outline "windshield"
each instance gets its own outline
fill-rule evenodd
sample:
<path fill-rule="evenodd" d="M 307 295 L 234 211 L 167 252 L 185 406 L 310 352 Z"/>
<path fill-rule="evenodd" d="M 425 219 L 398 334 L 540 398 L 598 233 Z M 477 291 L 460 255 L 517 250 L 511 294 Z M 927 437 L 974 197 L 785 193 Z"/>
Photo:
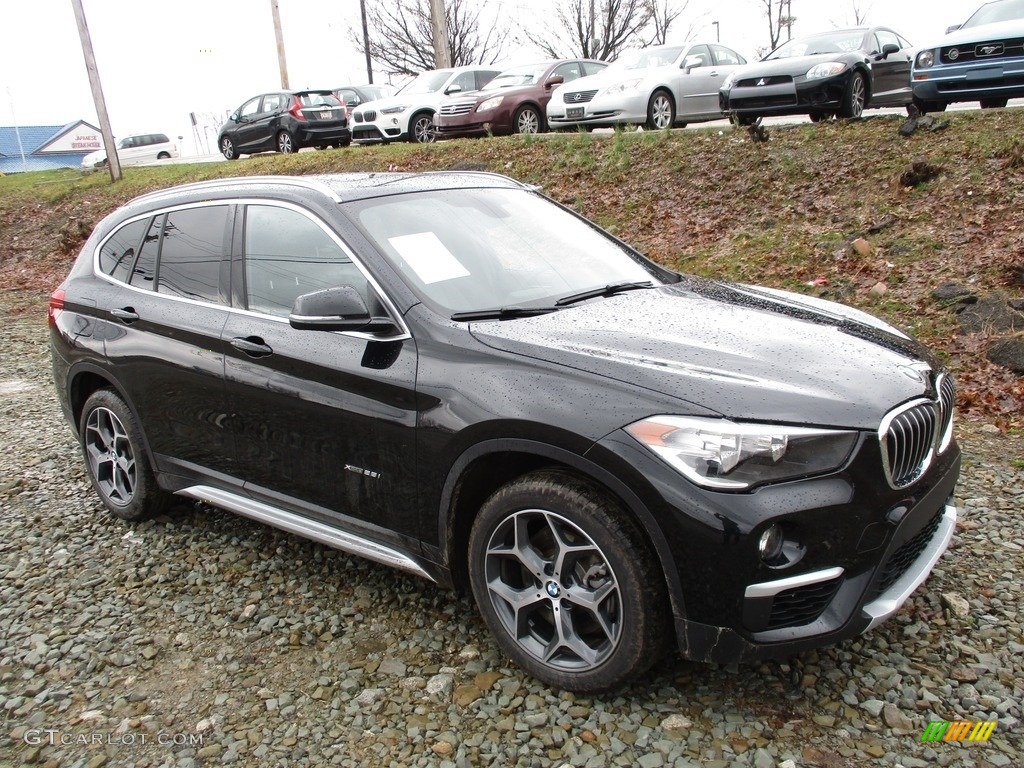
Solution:
<path fill-rule="evenodd" d="M 767 56 L 764 60 L 774 60 L 828 53 L 843 53 L 855 51 L 861 48 L 865 34 L 863 30 L 842 30 L 793 40 L 781 46 Z"/>
<path fill-rule="evenodd" d="M 503 72 L 490 81 L 482 90 L 488 91 L 511 87 L 537 84 L 544 73 L 548 69 L 548 65 L 541 64 L 521 67 Z"/>
<path fill-rule="evenodd" d="M 522 190 L 492 189 L 458 189 L 405 194 L 353 203 L 355 220 L 379 250 L 419 297 L 442 314 L 499 308 L 552 306 L 561 297 L 611 284 L 634 281 L 660 284 L 659 278 L 625 248 L 574 215 L 538 195 Z"/>
<path fill-rule="evenodd" d="M 963 24 L 962 28 L 972 27 L 1024 18 L 1024 0 L 1001 0 L 984 5 L 978 10 Z"/>
<path fill-rule="evenodd" d="M 614 70 L 618 71 L 640 69 L 672 65 L 687 46 L 673 46 L 669 47 L 653 48 L 627 52 L 606 68 L 606 72 Z"/>
<path fill-rule="evenodd" d="M 405 85 L 399 92 L 404 95 L 434 93 L 442 89 L 444 85 L 452 74 L 452 70 L 433 70 L 435 71 L 424 72 Z"/>

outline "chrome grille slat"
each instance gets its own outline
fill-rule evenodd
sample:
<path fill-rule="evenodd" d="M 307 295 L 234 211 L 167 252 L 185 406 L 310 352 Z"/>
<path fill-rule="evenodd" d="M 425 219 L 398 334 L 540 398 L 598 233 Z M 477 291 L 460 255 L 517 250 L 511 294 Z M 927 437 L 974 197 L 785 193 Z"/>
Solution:
<path fill-rule="evenodd" d="M 940 435 L 939 427 L 946 420 L 941 399 L 936 401 L 920 399 L 907 404 L 889 413 L 883 421 L 879 431 L 880 446 L 883 454 L 883 464 L 889 484 L 894 488 L 904 488 L 916 481 L 926 470 L 935 455 Z"/>
<path fill-rule="evenodd" d="M 598 90 L 594 89 L 595 90 L 589 90 L 566 93 L 562 101 L 568 106 L 590 102 L 596 94 Z"/>

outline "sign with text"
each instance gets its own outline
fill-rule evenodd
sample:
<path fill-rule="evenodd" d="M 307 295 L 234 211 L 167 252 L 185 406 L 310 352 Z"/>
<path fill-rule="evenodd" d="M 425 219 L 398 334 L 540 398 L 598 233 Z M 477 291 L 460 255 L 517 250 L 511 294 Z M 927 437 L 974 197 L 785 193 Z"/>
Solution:
<path fill-rule="evenodd" d="M 38 149 L 35 154 L 89 152 L 103 148 L 103 142 L 100 130 L 84 121 L 80 121 L 64 130 Z"/>

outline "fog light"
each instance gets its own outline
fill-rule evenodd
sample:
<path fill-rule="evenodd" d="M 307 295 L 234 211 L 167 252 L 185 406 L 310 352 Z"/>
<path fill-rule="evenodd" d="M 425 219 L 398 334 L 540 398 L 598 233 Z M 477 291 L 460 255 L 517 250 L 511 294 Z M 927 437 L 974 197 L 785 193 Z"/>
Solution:
<path fill-rule="evenodd" d="M 782 528 L 779 524 L 774 524 L 765 530 L 760 539 L 758 547 L 760 556 L 763 561 L 770 564 L 777 562 L 782 552 L 784 541 L 784 537 Z"/>

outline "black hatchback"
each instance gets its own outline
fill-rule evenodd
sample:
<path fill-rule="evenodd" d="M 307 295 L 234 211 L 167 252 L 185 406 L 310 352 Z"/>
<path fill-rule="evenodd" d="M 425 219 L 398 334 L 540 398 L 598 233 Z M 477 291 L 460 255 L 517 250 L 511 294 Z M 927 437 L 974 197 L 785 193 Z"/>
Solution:
<path fill-rule="evenodd" d="M 960 452 L 953 437 L 954 384 L 935 357 L 905 334 L 858 310 L 800 295 L 679 275 L 658 266 L 578 215 L 511 179 L 480 172 L 223 179 L 171 189 L 136 199 L 100 222 L 49 305 L 53 370 L 60 403 L 78 438 L 95 491 L 111 513 L 130 521 L 165 511 L 172 494 L 199 500 L 471 593 L 498 643 L 517 663 L 551 685 L 585 692 L 617 687 L 651 665 L 672 642 L 690 659 L 729 661 L 781 656 L 865 632 L 895 613 L 932 570 L 954 533 Z"/>
<path fill-rule="evenodd" d="M 228 161 L 236 159 L 242 155 L 268 151 L 291 153 L 305 147 L 324 149 L 331 147 L 347 147 L 351 142 L 347 108 L 330 89 L 318 90 L 284 91 L 263 94 L 249 99 L 233 112 L 219 131 L 218 148 Z"/>

